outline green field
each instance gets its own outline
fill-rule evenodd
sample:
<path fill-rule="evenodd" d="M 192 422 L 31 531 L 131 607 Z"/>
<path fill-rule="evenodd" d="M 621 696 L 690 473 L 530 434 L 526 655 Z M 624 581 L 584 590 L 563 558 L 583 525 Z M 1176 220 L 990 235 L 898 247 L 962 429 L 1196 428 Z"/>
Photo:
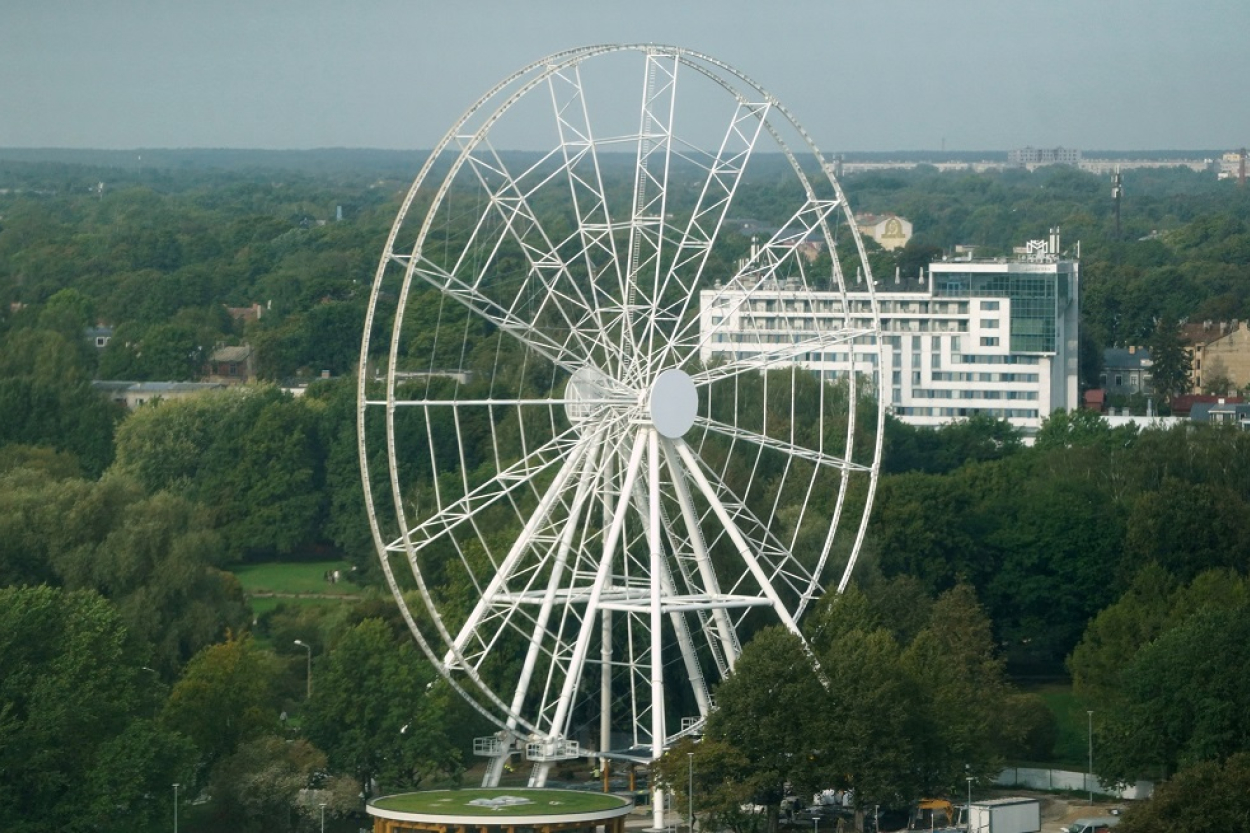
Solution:
<path fill-rule="evenodd" d="M 346 579 L 350 574 L 350 565 L 345 561 L 320 561 L 322 562 L 263 563 L 240 565 L 233 569 L 247 595 L 270 594 L 295 596 L 304 595 L 325 595 L 338 596 L 360 594 L 361 588 Z M 339 570 L 342 577 L 338 583 L 330 583 L 325 580 L 326 573 Z"/>
<path fill-rule="evenodd" d="M 262 616 L 282 605 L 289 607 L 294 606 L 320 606 L 338 605 L 343 603 L 344 599 L 303 596 L 305 597 L 251 596 L 248 601 L 255 616 Z"/>
<path fill-rule="evenodd" d="M 555 813 L 575 813 L 607 810 L 624 806 L 629 801 L 610 794 L 563 790 L 542 790 L 514 788 L 493 789 L 437 790 L 402 794 L 380 798 L 373 802 L 377 807 L 400 812 L 453 814 L 458 815 L 535 815 Z M 531 803 L 506 806 L 501 809 L 469 804 L 472 800 L 497 798 L 504 795 L 528 798 Z"/>
<path fill-rule="evenodd" d="M 1050 762 L 1036 762 L 1067 766 L 1082 771 L 1087 764 L 1088 752 L 1088 718 L 1086 705 L 1077 698 L 1070 683 L 1049 683 L 1025 689 L 1041 696 L 1057 719 L 1059 732 L 1054 751 L 1054 760 Z M 1094 714 L 1095 722 L 1098 716 Z"/>

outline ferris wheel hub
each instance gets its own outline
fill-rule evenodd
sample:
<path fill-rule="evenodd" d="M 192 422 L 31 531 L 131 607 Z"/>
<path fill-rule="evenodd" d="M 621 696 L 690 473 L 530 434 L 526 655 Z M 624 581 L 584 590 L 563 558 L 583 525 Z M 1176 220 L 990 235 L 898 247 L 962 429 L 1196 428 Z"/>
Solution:
<path fill-rule="evenodd" d="M 586 365 L 579 368 L 570 376 L 565 389 L 565 412 L 572 425 L 579 426 L 592 416 L 602 406 L 602 402 L 610 393 L 609 378 L 601 371 L 592 365 Z"/>
<path fill-rule="evenodd" d="M 698 396 L 694 382 L 688 374 L 678 368 L 664 371 L 656 378 L 651 387 L 648 405 L 652 423 L 661 435 L 670 439 L 679 439 L 692 427 L 697 416 Z"/>

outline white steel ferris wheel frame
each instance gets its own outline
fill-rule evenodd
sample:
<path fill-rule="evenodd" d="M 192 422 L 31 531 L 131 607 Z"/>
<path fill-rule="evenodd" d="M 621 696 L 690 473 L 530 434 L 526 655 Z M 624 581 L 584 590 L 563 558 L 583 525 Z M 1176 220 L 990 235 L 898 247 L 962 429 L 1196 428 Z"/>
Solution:
<path fill-rule="evenodd" d="M 754 611 L 765 611 L 791 631 L 826 582 L 836 531 L 850 502 L 859 514 L 836 587 L 846 587 L 864 536 L 879 468 L 885 401 L 877 397 L 875 432 L 856 446 L 860 389 L 873 383 L 852 371 L 846 387 L 840 449 L 827 440 L 836 397 L 820 382 L 813 413 L 795 413 L 802 364 L 814 353 L 834 349 L 880 354 L 879 318 L 866 256 L 842 190 L 808 136 L 778 101 L 740 72 L 706 55 L 675 47 L 610 44 L 554 54 L 508 77 L 469 109 L 431 154 L 402 203 L 374 279 L 358 371 L 358 437 L 366 508 L 385 577 L 420 648 L 454 688 L 500 729 L 479 748 L 492 759 L 483 783 L 497 784 L 507 758 L 520 750 L 534 763 L 530 785 L 543 786 L 551 763 L 583 754 L 573 735 L 573 712 L 598 665 L 599 755 L 643 761 L 658 758 L 678 737 L 698 731 L 713 706 L 711 686 L 730 672 L 741 649 L 740 630 Z M 464 335 L 459 370 L 405 373 L 406 317 L 428 288 L 548 369 L 556 383 L 539 395 L 494 380 L 471 387 L 464 357 L 473 345 Z M 734 275 L 705 274 L 749 162 L 761 144 L 784 157 L 802 194 L 779 228 L 741 260 Z M 704 361 L 711 335 L 700 323 L 700 292 L 758 330 L 754 300 L 783 285 L 786 299 L 809 306 L 815 286 L 837 292 L 845 316 L 718 363 Z M 623 53 L 641 60 L 642 92 L 636 131 L 607 138 L 597 135 L 582 71 L 594 60 Z M 440 452 L 430 426 L 442 418 L 461 444 L 432 479 L 433 508 L 419 512 L 402 473 L 407 456 L 398 422 L 407 412 L 424 418 L 433 470 Z M 492 143 L 517 102 L 549 97 L 555 148 L 514 171 Z M 731 106 L 717 150 L 699 151 L 678 133 L 680 77 L 689 76 L 725 95 Z M 865 275 L 871 314 L 851 316 L 843 265 L 835 253 L 839 232 L 848 236 L 856 265 Z M 473 414 L 488 414 L 494 474 L 472 477 L 464 438 Z M 692 203 L 675 214 L 668 181 L 674 163 L 694 159 L 705 177 Z M 633 185 L 626 201 L 614 200 L 601 170 L 605 153 L 623 148 L 631 153 Z M 477 602 L 451 617 L 436 581 L 453 571 L 476 589 Z M 572 231 L 557 232 L 536 205 L 553 185 L 568 194 Z M 831 253 L 829 275 L 807 276 L 799 245 L 815 238 Z M 498 546 L 482 518 L 507 509 L 521 529 L 506 547 Z M 455 232 L 444 232 L 465 182 L 475 189 L 482 213 L 460 215 Z M 684 683 L 698 713 L 670 727 L 674 679 Z M 503 454 L 499 426 L 509 411 L 517 413 L 520 453 Z M 380 488 L 371 425 L 385 420 L 386 488 Z M 386 359 L 370 345 L 390 303 L 394 316 Z M 520 655 L 503 688 L 490 669 L 506 650 Z M 760 498 L 766 456 L 778 487 L 771 503 Z M 613 749 L 614 710 L 627 718 L 625 747 Z M 801 530 L 819 532 L 803 560 L 793 553 Z M 729 458 L 745 460 L 746 484 L 731 485 Z M 526 414 L 537 414 L 548 424 L 541 436 L 527 435 Z M 806 505 L 834 493 L 827 521 Z M 782 505 L 783 486 L 802 498 L 790 516 Z M 731 388 L 732 407 L 715 413 L 712 400 Z M 407 218 L 419 200 L 429 202 L 419 226 Z M 507 253 L 522 264 L 503 284 Z M 762 413 L 753 424 L 737 417 L 753 406 Z M 768 381 L 778 368 L 790 372 L 789 383 Z M 750 388 L 762 402 L 740 401 L 740 391 Z M 424 380 L 426 392 L 413 394 L 412 378 Z M 401 558 L 411 570 L 410 580 L 395 567 Z"/>

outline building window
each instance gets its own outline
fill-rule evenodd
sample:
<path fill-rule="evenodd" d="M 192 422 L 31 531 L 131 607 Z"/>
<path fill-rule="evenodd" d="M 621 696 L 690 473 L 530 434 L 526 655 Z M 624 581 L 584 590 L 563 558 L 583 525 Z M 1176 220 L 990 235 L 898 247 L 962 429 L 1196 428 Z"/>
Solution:
<path fill-rule="evenodd" d="M 999 338 L 995 337 L 981 337 L 980 342 L 981 346 L 986 347 L 995 347 L 999 346 Z"/>
<path fill-rule="evenodd" d="M 980 309 L 984 311 L 997 311 L 1000 307 L 1000 301 L 982 301 L 980 304 Z"/>
<path fill-rule="evenodd" d="M 980 323 L 982 329 L 997 329 L 999 325 L 999 319 L 995 318 L 983 318 Z"/>

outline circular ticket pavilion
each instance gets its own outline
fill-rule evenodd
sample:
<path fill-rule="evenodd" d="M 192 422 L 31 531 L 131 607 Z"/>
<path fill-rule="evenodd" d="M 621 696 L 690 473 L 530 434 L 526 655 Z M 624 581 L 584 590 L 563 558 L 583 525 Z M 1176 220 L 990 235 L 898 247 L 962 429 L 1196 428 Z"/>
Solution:
<path fill-rule="evenodd" d="M 626 817 L 634 807 L 630 799 L 606 793 L 551 789 L 499 788 L 426 791 L 385 796 L 369 802 L 366 809 L 374 819 L 373 833 L 597 833 L 624 833 Z"/>

